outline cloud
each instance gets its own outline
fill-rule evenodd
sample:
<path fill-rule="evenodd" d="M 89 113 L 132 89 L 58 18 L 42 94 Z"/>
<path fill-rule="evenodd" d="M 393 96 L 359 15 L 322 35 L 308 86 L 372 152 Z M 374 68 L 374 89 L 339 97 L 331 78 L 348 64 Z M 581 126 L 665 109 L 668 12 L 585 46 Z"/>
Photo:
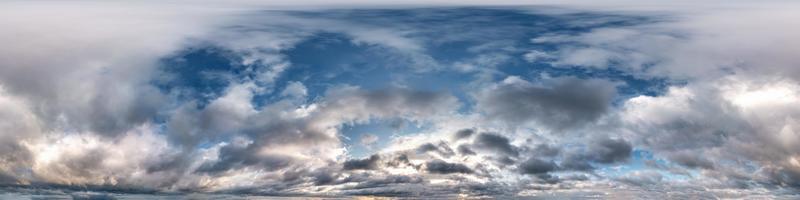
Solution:
<path fill-rule="evenodd" d="M 562 129 L 580 126 L 593 122 L 605 114 L 610 109 L 610 105 L 616 93 L 615 84 L 602 80 L 584 80 L 570 77 L 552 79 L 545 85 L 536 85 L 527 81 L 511 76 L 495 86 L 485 90 L 478 95 L 477 107 L 489 117 L 508 123 L 520 124 L 530 122 L 535 122 L 540 125 L 555 129 Z"/>
<path fill-rule="evenodd" d="M 561 149 L 557 148 L 557 147 L 546 144 L 539 144 L 538 146 L 537 144 L 533 150 L 533 152 L 539 156 L 552 157 L 557 155 L 561 153 Z"/>
<path fill-rule="evenodd" d="M 118 199 L 113 196 L 109 194 L 95 194 L 91 193 L 85 194 L 78 194 L 75 193 L 71 194 L 72 199 L 77 200 L 111 200 Z"/>
<path fill-rule="evenodd" d="M 534 62 L 540 61 L 545 59 L 549 59 L 553 57 L 552 56 L 544 52 L 536 50 L 531 50 L 523 55 L 524 59 L 529 62 L 533 63 Z"/>
<path fill-rule="evenodd" d="M 790 177 L 796 174 L 791 160 L 796 151 L 787 145 L 797 141 L 789 139 L 779 139 L 793 124 L 790 119 L 797 112 L 786 104 L 795 101 L 797 86 L 788 80 L 763 82 L 743 77 L 731 76 L 714 82 L 692 84 L 685 86 L 671 88 L 668 93 L 660 97 L 639 97 L 629 100 L 622 118 L 626 120 L 629 131 L 634 131 L 638 142 L 654 150 L 676 163 L 689 168 L 696 168 L 708 170 L 710 178 L 718 179 L 724 184 L 732 184 L 739 182 L 757 181 L 767 185 L 780 185 L 791 186 L 797 183 L 781 177 Z M 720 163 L 743 159 L 760 164 L 762 174 L 742 166 L 716 165 Z M 762 104 L 748 100 L 750 94 L 759 93 L 765 91 L 772 91 L 782 95 L 760 95 L 760 99 L 771 99 L 769 104 Z M 772 116 L 772 120 L 764 121 L 764 116 Z"/>
<path fill-rule="evenodd" d="M 622 162 L 626 161 L 630 158 L 632 150 L 632 145 L 628 142 L 622 139 L 603 138 L 603 139 L 596 140 L 591 143 L 587 155 L 593 160 L 597 162 L 604 163 L 609 163 Z"/>
<path fill-rule="evenodd" d="M 462 164 L 454 163 L 450 163 L 440 160 L 432 160 L 434 161 L 429 161 L 425 163 L 425 168 L 428 172 L 438 174 L 443 174 L 460 173 L 469 174 L 474 172 L 473 170 L 466 166 Z"/>
<path fill-rule="evenodd" d="M 302 98 L 309 94 L 308 93 L 307 89 L 302 83 L 298 82 L 290 82 L 286 87 L 281 93 L 281 95 Z"/>
<path fill-rule="evenodd" d="M 379 138 L 378 137 L 378 136 L 371 134 L 366 134 L 361 136 L 360 143 L 364 146 L 369 147 L 377 142 Z"/>
<path fill-rule="evenodd" d="M 476 131 L 473 129 L 463 129 L 458 131 L 453 135 L 454 140 L 457 140 L 466 139 L 472 136 Z"/>
<path fill-rule="evenodd" d="M 422 154 L 433 151 L 437 153 L 442 156 L 447 157 L 454 155 L 454 153 L 452 149 L 443 141 L 437 144 L 439 145 L 435 145 L 431 143 L 426 143 L 417 147 L 416 151 L 418 154 Z"/>
<path fill-rule="evenodd" d="M 380 156 L 377 155 L 373 155 L 368 158 L 363 159 L 349 160 L 343 163 L 343 169 L 348 170 L 364 169 L 365 170 L 373 170 L 378 168 L 378 163 L 380 160 Z"/>
<path fill-rule="evenodd" d="M 552 171 L 556 170 L 558 167 L 553 161 L 547 161 L 535 158 L 531 158 L 520 164 L 518 168 L 519 168 L 521 173 L 526 174 L 545 174 Z"/>
<path fill-rule="evenodd" d="M 670 160 L 677 163 L 690 168 L 696 168 L 713 169 L 714 165 L 711 161 L 703 157 L 698 155 L 694 155 L 688 152 L 678 152 L 669 156 Z"/>
<path fill-rule="evenodd" d="M 475 153 L 469 146 L 465 145 L 459 145 L 457 148 L 458 153 L 462 155 L 476 155 L 476 151 Z"/>
<path fill-rule="evenodd" d="M 267 155 L 251 156 L 254 154 L 250 152 L 257 148 L 254 148 L 249 145 L 244 147 L 230 146 L 225 146 L 219 149 L 219 157 L 216 162 L 209 163 L 205 163 L 196 169 L 194 173 L 217 173 L 224 172 L 228 170 L 253 165 L 257 166 L 261 169 L 266 170 L 277 170 L 289 166 L 293 160 L 289 157 L 278 155 Z"/>
<path fill-rule="evenodd" d="M 564 158 L 560 164 L 562 168 L 563 169 L 567 170 L 584 171 L 592 171 L 596 169 L 596 168 L 588 162 L 591 161 L 582 156 L 578 155 L 571 155 Z"/>
<path fill-rule="evenodd" d="M 579 35 L 555 35 L 536 38 L 532 41 L 542 44 L 553 43 L 561 44 L 557 50 L 545 53 L 556 54 L 553 65 L 563 67 L 605 68 L 611 66 L 643 77 L 670 77 L 679 79 L 694 78 L 718 78 L 731 72 L 750 73 L 757 71 L 775 76 L 786 76 L 797 77 L 797 71 L 791 67 L 798 64 L 788 58 L 796 55 L 796 51 L 785 49 L 767 48 L 777 41 L 798 42 L 796 34 L 800 29 L 796 29 L 796 22 L 781 22 L 763 23 L 761 19 L 778 19 L 796 17 L 796 13 L 789 11 L 795 4 L 770 3 L 759 5 L 748 5 L 739 1 L 737 6 L 726 8 L 709 8 L 702 11 L 686 7 L 666 8 L 654 8 L 654 10 L 664 10 L 668 12 L 679 13 L 680 19 L 669 18 L 638 26 L 599 28 Z M 734 16 L 746 19 L 733 21 Z M 782 31 L 768 31 L 772 29 L 779 29 Z"/>
<path fill-rule="evenodd" d="M 622 177 L 618 178 L 619 181 L 636 186 L 645 186 L 659 184 L 663 180 L 663 176 L 657 172 L 651 171 L 637 172 L 633 172 Z"/>
<path fill-rule="evenodd" d="M 122 7 L 88 1 L 79 9 L 65 4 L 38 5 L 33 3 L 8 2 L 3 5 L 3 20 L 0 24 L 6 31 L 0 32 L 3 38 L 15 38 L 37 42 L 21 44 L 16 40 L 1 41 L 16 48 L 4 48 L 0 57 L 0 82 L 6 90 L 18 96 L 28 99 L 35 110 L 37 119 L 44 128 L 53 129 L 65 127 L 71 129 L 88 130 L 112 137 L 147 122 L 162 108 L 165 97 L 147 83 L 160 57 L 181 48 L 180 43 L 187 37 L 199 36 L 207 32 L 219 22 L 226 21 L 223 17 L 211 17 L 218 13 L 225 13 L 221 10 L 215 11 L 202 8 L 185 9 L 185 15 L 175 14 L 179 7 L 171 6 L 154 13 L 149 5 L 133 5 Z M 56 20 L 42 13 L 62 12 Z M 204 19 L 203 23 L 187 24 L 187 20 Z M 130 24 L 149 24 L 134 29 Z M 35 6 L 42 9 L 28 9 Z M 23 18 L 18 16 L 39 16 Z M 98 19 L 99 14 L 106 17 Z"/>
<path fill-rule="evenodd" d="M 517 157 L 519 153 L 514 146 L 511 145 L 509 139 L 503 136 L 491 133 L 481 133 L 477 135 L 472 144 L 473 148 L 485 150 L 492 151 L 507 155 Z"/>

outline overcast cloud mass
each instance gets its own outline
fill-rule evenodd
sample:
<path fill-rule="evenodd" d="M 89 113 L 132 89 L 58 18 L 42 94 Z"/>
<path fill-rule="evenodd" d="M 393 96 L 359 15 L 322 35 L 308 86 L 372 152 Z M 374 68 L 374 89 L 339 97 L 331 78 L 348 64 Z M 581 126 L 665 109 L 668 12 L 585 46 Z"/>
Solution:
<path fill-rule="evenodd" d="M 530 1 L 416 1 L 394 2 L 350 1 L 173 1 L 110 2 L 93 1 L 0 1 L 0 199 L 202 199 L 379 197 L 441 199 L 466 198 L 537 199 L 800 199 L 800 4 L 789 1 L 748 2 Z"/>

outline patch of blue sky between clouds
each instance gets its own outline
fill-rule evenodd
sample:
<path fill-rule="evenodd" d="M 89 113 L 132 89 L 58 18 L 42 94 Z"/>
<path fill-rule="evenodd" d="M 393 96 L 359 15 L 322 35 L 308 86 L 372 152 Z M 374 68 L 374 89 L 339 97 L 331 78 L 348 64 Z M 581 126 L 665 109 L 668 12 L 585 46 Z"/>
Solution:
<path fill-rule="evenodd" d="M 530 11 L 500 8 L 444 8 L 432 9 L 348 10 L 277 12 L 288 16 L 312 20 L 333 20 L 361 26 L 379 28 L 397 33 L 422 48 L 402 49 L 399 44 L 389 45 L 379 42 L 366 42 L 351 33 L 323 27 L 301 28 L 315 30 L 304 36 L 297 43 L 277 52 L 291 65 L 278 76 L 272 86 L 277 90 L 256 94 L 252 100 L 254 105 L 264 105 L 285 98 L 278 92 L 293 82 L 302 83 L 307 89 L 306 101 L 311 102 L 323 98 L 326 91 L 333 87 L 347 85 L 370 90 L 401 87 L 418 90 L 443 92 L 456 96 L 465 106 L 461 107 L 461 113 L 471 112 L 475 102 L 471 97 L 475 85 L 498 82 L 510 76 L 518 76 L 536 82 L 545 77 L 568 77 L 605 79 L 620 83 L 614 105 L 630 97 L 641 95 L 658 96 L 672 83 L 664 79 L 638 77 L 610 66 L 606 68 L 556 67 L 546 58 L 532 59 L 525 54 L 532 52 L 546 52 L 558 50 L 559 43 L 533 43 L 530 39 L 555 34 L 577 35 L 599 28 L 630 26 L 651 22 L 649 18 L 587 13 L 578 13 L 555 15 L 536 14 Z M 199 107 L 218 97 L 232 84 L 254 79 L 252 69 L 267 67 L 257 64 L 242 64 L 245 55 L 213 45 L 191 47 L 171 57 L 164 58 L 163 70 L 167 75 L 154 83 L 163 90 L 176 92 L 179 99 L 186 101 L 196 101 Z M 348 124 L 341 127 L 341 134 L 349 157 L 360 158 L 376 153 L 395 136 L 413 134 L 424 130 L 424 126 L 403 122 L 401 127 L 392 127 L 392 120 L 373 120 L 367 123 Z M 616 176 L 643 169 L 644 156 L 635 156 L 642 152 L 637 150 L 631 163 L 623 166 L 595 164 L 600 173 Z M 376 135 L 378 140 L 369 147 L 361 143 L 361 138 L 368 134 Z M 275 32 L 270 29 L 295 29 L 299 28 L 265 24 L 264 31 Z M 200 146 L 211 147 L 213 140 Z M 591 18 L 596 23 L 583 23 Z M 433 59 L 426 63 L 419 60 Z"/>
<path fill-rule="evenodd" d="M 364 158 L 376 153 L 387 146 L 394 138 L 415 134 L 430 128 L 429 125 L 417 123 L 405 120 L 397 119 L 389 119 L 387 120 L 372 120 L 366 123 L 354 124 L 346 124 L 341 129 L 341 133 L 342 141 L 347 149 L 348 156 L 354 158 Z M 376 136 L 378 139 L 365 145 L 364 137 Z"/>
<path fill-rule="evenodd" d="M 620 86 L 620 96 L 624 98 L 641 94 L 657 96 L 671 83 L 659 78 L 642 79 L 610 67 L 603 69 L 593 69 L 577 67 L 554 67 L 545 60 L 530 61 L 525 59 L 525 54 L 531 51 L 547 52 L 555 49 L 558 44 L 532 43 L 530 39 L 553 34 L 578 34 L 601 28 L 628 26 L 651 22 L 649 18 L 587 13 L 579 13 L 556 15 L 535 14 L 529 11 L 494 8 L 443 8 L 439 9 L 338 10 L 326 11 L 303 11 L 281 12 L 290 16 L 313 20 L 318 19 L 342 21 L 360 26 L 384 28 L 396 32 L 421 45 L 423 49 L 414 49 L 419 53 L 430 56 L 434 62 L 420 64 L 413 59 L 417 54 L 404 53 L 402 49 L 381 44 L 360 42 L 354 36 L 321 27 L 314 27 L 317 31 L 304 38 L 298 43 L 280 52 L 284 55 L 291 66 L 278 77 L 274 88 L 281 88 L 294 81 L 303 83 L 308 89 L 308 99 L 315 99 L 331 86 L 342 85 L 353 85 L 368 89 L 377 89 L 395 86 L 426 90 L 450 92 L 464 102 L 470 102 L 468 95 L 470 83 L 484 79 L 488 76 L 489 81 L 499 81 L 508 76 L 518 76 L 534 80 L 544 75 L 556 77 L 571 76 L 582 78 L 600 78 L 625 83 Z M 196 100 L 201 104 L 218 96 L 231 81 L 249 77 L 245 72 L 250 66 L 241 65 L 242 56 L 220 47 L 194 47 L 163 61 L 168 80 L 156 83 L 163 89 L 188 88 L 180 91 L 180 96 L 188 100 Z M 279 95 L 274 92 L 256 96 L 253 103 L 263 104 Z M 271 29 L 293 29 L 298 27 L 272 26 L 267 24 L 263 31 L 275 32 Z M 595 23 L 581 23 L 591 18 Z M 432 68 L 419 72 L 418 68 Z M 465 109 L 469 110 L 470 104 L 466 104 Z"/>

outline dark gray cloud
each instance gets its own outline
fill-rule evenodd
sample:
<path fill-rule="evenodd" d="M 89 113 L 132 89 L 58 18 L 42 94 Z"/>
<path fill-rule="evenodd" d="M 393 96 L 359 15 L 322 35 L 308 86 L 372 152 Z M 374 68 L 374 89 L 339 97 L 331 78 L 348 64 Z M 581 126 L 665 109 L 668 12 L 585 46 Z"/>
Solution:
<path fill-rule="evenodd" d="M 593 161 L 601 163 L 613 163 L 624 162 L 628 160 L 631 156 L 632 150 L 633 149 L 631 144 L 623 139 L 602 138 L 594 141 L 589 145 L 589 149 L 587 153 L 588 158 L 589 158 Z"/>
<path fill-rule="evenodd" d="M 508 156 L 501 156 L 497 157 L 489 157 L 494 159 L 492 160 L 497 163 L 497 165 L 502 167 L 503 166 L 513 165 L 516 161 L 510 157 Z"/>
<path fill-rule="evenodd" d="M 565 170 L 584 171 L 592 171 L 596 168 L 590 164 L 589 159 L 587 159 L 583 156 L 579 156 L 571 155 L 572 156 L 568 156 L 561 161 L 561 168 Z"/>
<path fill-rule="evenodd" d="M 455 141 L 456 140 L 467 139 L 477 132 L 473 129 L 463 129 L 456 132 L 453 137 Z"/>
<path fill-rule="evenodd" d="M 221 148 L 219 152 L 218 160 L 214 162 L 205 163 L 196 169 L 195 173 L 211 173 L 211 174 L 223 172 L 232 169 L 236 169 L 249 166 L 256 166 L 262 169 L 269 170 L 276 170 L 284 168 L 292 164 L 293 160 L 292 158 L 286 156 L 274 155 L 258 155 L 257 149 L 257 145 L 248 145 L 243 147 L 239 146 L 229 145 Z"/>
<path fill-rule="evenodd" d="M 534 153 L 539 156 L 551 157 L 559 155 L 561 153 L 561 149 L 557 148 L 557 147 L 546 144 L 538 144 L 540 145 L 536 145 L 536 146 L 533 150 Z"/>
<path fill-rule="evenodd" d="M 459 145 L 457 148 L 458 153 L 462 155 L 476 155 L 476 151 L 475 153 L 468 145 L 462 144 L 463 145 Z"/>
<path fill-rule="evenodd" d="M 555 162 L 551 161 L 548 161 L 536 158 L 531 158 L 521 163 L 518 167 L 520 173 L 527 174 L 546 174 L 550 172 L 554 171 L 558 169 L 558 167 Z"/>
<path fill-rule="evenodd" d="M 450 163 L 440 160 L 433 160 L 425 163 L 425 168 L 428 172 L 438 174 L 464 173 L 467 174 L 473 173 L 473 170 L 466 166 L 462 164 L 458 163 Z"/>
<path fill-rule="evenodd" d="M 371 170 L 378 169 L 378 164 L 380 160 L 380 156 L 376 154 L 366 158 L 362 159 L 348 160 L 343 163 L 343 169 L 348 170 L 354 170 L 358 169 L 367 170 Z"/>
<path fill-rule="evenodd" d="M 517 78 L 510 78 L 493 88 L 482 92 L 478 97 L 478 108 L 489 117 L 509 123 L 524 123 L 530 121 L 534 121 L 541 125 L 557 129 L 563 129 L 583 125 L 594 121 L 604 115 L 609 109 L 616 94 L 615 84 L 604 80 L 568 78 L 556 78 L 543 85 L 536 85 Z"/>
<path fill-rule="evenodd" d="M 689 153 L 690 152 L 680 152 L 670 155 L 669 158 L 670 160 L 681 165 L 691 168 L 714 169 L 714 163 L 701 155 Z"/>
<path fill-rule="evenodd" d="M 411 183 L 419 183 L 423 181 L 423 179 L 419 177 L 415 176 L 394 175 L 390 175 L 382 178 L 373 179 L 364 181 L 360 181 L 357 185 L 351 187 L 350 189 L 356 189 L 373 188 L 384 187 L 388 185 L 398 184 Z"/>
<path fill-rule="evenodd" d="M 13 185 L 18 183 L 18 181 L 16 177 L 1 171 L 0 172 L 0 185 Z"/>
<path fill-rule="evenodd" d="M 422 145 L 421 145 L 416 149 L 417 153 L 426 153 L 432 151 L 437 151 L 439 150 L 437 146 L 431 143 L 426 143 Z"/>
<path fill-rule="evenodd" d="M 791 187 L 795 189 L 800 188 L 800 169 L 788 167 L 766 167 L 765 172 L 764 173 L 769 177 L 768 184 L 775 186 Z"/>
<path fill-rule="evenodd" d="M 416 152 L 421 154 L 423 153 L 432 152 L 430 151 L 436 152 L 441 155 L 445 157 L 449 157 L 454 155 L 455 153 L 449 146 L 446 142 L 442 141 L 435 145 L 431 143 L 426 143 L 422 145 L 419 146 L 416 150 Z"/>
<path fill-rule="evenodd" d="M 597 137 L 588 141 L 585 149 L 564 151 L 562 156 L 562 150 L 546 144 L 537 145 L 531 152 L 534 156 L 520 165 L 520 170 L 527 164 L 532 166 L 534 170 L 536 167 L 545 168 L 553 161 L 545 162 L 542 158 L 555 158 L 558 164 L 553 163 L 554 165 L 552 170 L 559 171 L 573 171 L 592 172 L 597 168 L 591 163 L 612 164 L 622 164 L 630 159 L 633 148 L 631 144 L 623 139 L 613 139 L 606 137 Z"/>
<path fill-rule="evenodd" d="M 497 152 L 506 155 L 513 156 L 515 157 L 519 155 L 517 148 L 510 144 L 509 139 L 503 136 L 492 133 L 481 133 L 477 135 L 473 141 L 472 147 L 478 149 Z"/>
<path fill-rule="evenodd" d="M 395 167 L 400 167 L 409 166 L 414 168 L 418 170 L 421 168 L 421 164 L 417 165 L 414 164 L 409 160 L 408 155 L 404 154 L 401 154 L 396 156 L 391 160 L 386 163 L 387 165 Z"/>

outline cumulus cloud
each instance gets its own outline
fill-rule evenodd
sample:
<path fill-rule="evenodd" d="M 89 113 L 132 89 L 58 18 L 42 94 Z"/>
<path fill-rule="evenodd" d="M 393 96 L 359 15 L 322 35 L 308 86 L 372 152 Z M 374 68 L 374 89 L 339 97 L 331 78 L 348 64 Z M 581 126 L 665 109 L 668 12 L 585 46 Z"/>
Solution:
<path fill-rule="evenodd" d="M 520 164 L 519 169 L 520 167 L 520 172 L 526 174 L 545 174 L 549 172 L 553 171 L 557 169 L 557 165 L 552 161 L 547 161 L 535 158 L 531 158 Z"/>
<path fill-rule="evenodd" d="M 426 161 L 425 168 L 426 170 L 431 173 L 441 174 L 460 173 L 473 173 L 473 170 L 466 166 L 462 164 L 456 163 L 450 163 L 440 160 L 435 160 L 427 162 Z"/>
<path fill-rule="evenodd" d="M 454 140 L 458 140 L 465 139 L 471 137 L 474 133 L 475 135 L 475 130 L 473 129 L 464 129 L 457 131 L 454 136 L 453 135 Z"/>
<path fill-rule="evenodd" d="M 147 84 L 159 58 L 180 48 L 180 44 L 185 38 L 204 34 L 225 18 L 210 18 L 217 13 L 225 13 L 222 9 L 215 11 L 203 8 L 187 9 L 185 15 L 175 13 L 180 8 L 170 7 L 156 13 L 146 5 L 131 5 L 125 8 L 90 1 L 79 7 L 61 4 L 43 5 L 20 2 L 5 2 L 3 8 L 2 33 L 5 43 L 16 48 L 3 48 L 0 60 L 1 83 L 6 90 L 30 101 L 42 126 L 50 129 L 63 127 L 91 131 L 110 136 L 117 135 L 146 122 L 162 108 L 165 97 L 155 88 Z M 196 19 L 208 19 L 201 23 L 188 24 L 184 22 Z M 45 13 L 62 12 L 59 18 L 50 17 Z M 137 28 L 133 24 L 149 24 Z M 17 43 L 23 40 L 32 42 L 24 44 Z M 99 14 L 106 17 L 98 19 Z M 41 9 L 29 9 L 36 6 Z"/>
<path fill-rule="evenodd" d="M 369 170 L 370 169 L 375 169 L 379 166 L 377 166 L 379 159 L 380 161 L 380 156 L 376 155 L 373 155 L 368 158 L 363 159 L 349 160 L 345 162 L 344 161 L 343 168 L 346 170 L 365 169 Z"/>
<path fill-rule="evenodd" d="M 622 162 L 627 161 L 632 151 L 632 147 L 630 143 L 622 139 L 616 139 L 604 138 L 592 142 L 589 147 L 588 154 L 591 159 L 598 162 L 603 163 L 607 163 Z"/>
<path fill-rule="evenodd" d="M 610 109 L 611 103 L 616 93 L 615 84 L 602 80 L 585 80 L 574 78 L 556 78 L 543 85 L 538 85 L 513 76 L 507 78 L 495 86 L 485 90 L 478 95 L 477 107 L 489 117 L 508 123 L 522 124 L 532 122 L 554 129 L 562 129 L 574 127 L 591 123 L 601 117 Z"/>
<path fill-rule="evenodd" d="M 768 108 L 782 107 L 793 100 L 796 93 L 796 85 L 784 81 L 772 82 L 747 81 L 735 76 L 713 82 L 693 84 L 683 87 L 674 87 L 663 97 L 648 97 L 634 98 L 627 103 L 623 119 L 629 122 L 631 131 L 636 131 L 639 142 L 659 152 L 674 162 L 686 167 L 710 170 L 709 174 L 725 174 L 722 182 L 751 181 L 792 185 L 792 181 L 780 177 L 792 176 L 794 167 L 791 163 L 795 150 L 785 145 L 795 142 L 791 139 L 785 140 L 777 139 L 788 133 L 786 128 L 794 126 L 790 119 L 795 113 L 794 109 L 785 108 L 779 111 Z M 743 175 L 744 171 L 756 172 L 739 166 L 718 166 L 713 163 L 728 162 L 742 159 L 763 164 L 760 171 L 765 174 Z M 760 104 L 746 100 L 752 92 L 760 93 L 767 91 L 782 93 L 768 104 Z M 771 122 L 763 121 L 764 112 L 775 118 Z M 635 107 L 640 108 L 634 111 L 629 108 Z M 645 112 L 649 119 L 643 119 Z M 758 98 L 771 98 L 766 95 Z"/>
<path fill-rule="evenodd" d="M 475 148 L 484 150 L 493 151 L 510 156 L 518 156 L 519 153 L 516 147 L 512 146 L 508 138 L 498 135 L 490 133 L 481 133 L 476 136 L 473 142 L 472 146 Z"/>

